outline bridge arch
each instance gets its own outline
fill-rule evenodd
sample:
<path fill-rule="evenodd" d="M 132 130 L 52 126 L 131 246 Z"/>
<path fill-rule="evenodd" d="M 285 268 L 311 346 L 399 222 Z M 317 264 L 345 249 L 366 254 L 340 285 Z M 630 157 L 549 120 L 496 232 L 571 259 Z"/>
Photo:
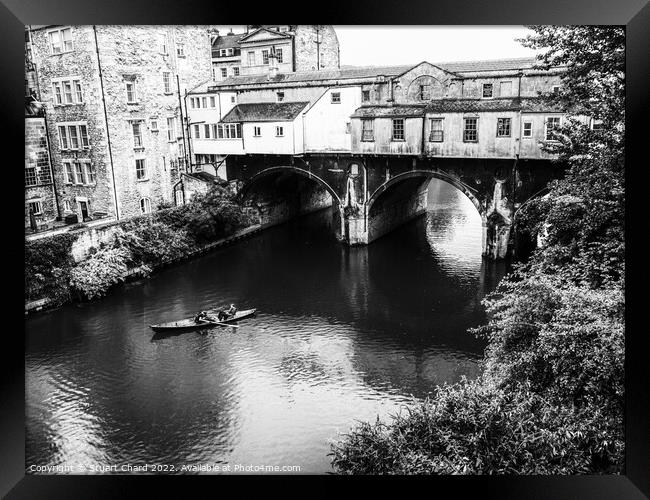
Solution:
<path fill-rule="evenodd" d="M 341 200 L 339 196 L 336 192 L 325 180 L 309 171 L 295 166 L 275 166 L 264 169 L 253 176 L 245 182 L 239 191 L 237 195 L 241 201 L 247 196 L 255 185 L 263 179 L 271 176 L 275 176 L 287 173 L 292 173 L 312 180 L 318 183 L 321 187 L 325 188 L 332 197 L 332 199 L 336 204 L 340 206 Z"/>
<path fill-rule="evenodd" d="M 413 170 L 393 176 L 377 188 L 369 197 L 367 204 L 368 214 L 376 201 L 387 191 L 392 187 L 409 179 L 418 178 L 423 178 L 424 182 L 435 178 L 449 183 L 463 193 L 473 204 L 483 219 L 485 219 L 486 215 L 485 207 L 477 197 L 476 190 L 468 186 L 455 177 L 440 171 L 420 170 Z"/>

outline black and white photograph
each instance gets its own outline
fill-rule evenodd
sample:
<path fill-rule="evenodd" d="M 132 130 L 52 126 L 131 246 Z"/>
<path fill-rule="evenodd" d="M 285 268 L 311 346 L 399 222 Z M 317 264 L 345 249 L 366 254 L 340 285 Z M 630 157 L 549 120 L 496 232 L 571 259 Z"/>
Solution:
<path fill-rule="evenodd" d="M 253 25 L 29 24 L 24 27 L 25 79 L 24 277 L 25 475 L 625 475 L 625 164 L 626 30 L 624 25 Z"/>

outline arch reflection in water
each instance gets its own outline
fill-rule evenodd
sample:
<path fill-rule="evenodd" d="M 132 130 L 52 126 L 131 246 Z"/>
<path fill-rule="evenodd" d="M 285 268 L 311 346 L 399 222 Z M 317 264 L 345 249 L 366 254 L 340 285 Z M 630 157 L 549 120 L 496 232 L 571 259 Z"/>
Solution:
<path fill-rule="evenodd" d="M 430 213 L 365 247 L 350 248 L 336 242 L 331 214 L 319 212 L 267 231 L 261 235 L 156 274 L 151 279 L 123 287 L 98 302 L 72 305 L 27 320 L 26 386 L 27 416 L 26 462 L 49 465 L 93 461 L 112 463 L 261 463 L 271 465 L 300 465 L 302 472 L 329 472 L 329 441 L 358 421 L 392 414 L 415 399 L 425 398 L 436 385 L 478 375 L 484 344 L 465 331 L 485 319 L 480 300 L 494 286 L 505 270 L 503 265 L 484 266 L 480 254 L 480 221 L 451 198 L 452 190 L 446 199 L 438 191 Z M 199 308 L 220 306 L 234 302 L 241 308 L 256 307 L 260 313 L 235 329 L 220 328 L 154 340 L 146 325 L 191 316 Z"/>

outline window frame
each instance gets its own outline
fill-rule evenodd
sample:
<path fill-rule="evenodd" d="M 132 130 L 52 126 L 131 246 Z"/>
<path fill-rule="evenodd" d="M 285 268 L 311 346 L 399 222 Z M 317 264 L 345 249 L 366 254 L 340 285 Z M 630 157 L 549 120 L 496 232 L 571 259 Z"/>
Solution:
<path fill-rule="evenodd" d="M 168 142 L 174 142 L 176 139 L 173 134 L 176 128 L 175 125 L 175 117 L 167 117 L 166 124 L 167 122 L 167 132 Z"/>
<path fill-rule="evenodd" d="M 483 83 L 482 85 L 481 94 L 481 98 L 484 99 L 489 99 L 494 98 L 494 84 L 492 83 Z M 486 88 L 489 87 L 490 89 L 490 95 L 488 96 L 484 95 L 486 94 Z"/>
<path fill-rule="evenodd" d="M 168 95 L 173 93 L 171 83 L 171 72 L 167 71 L 163 71 L 165 72 L 162 72 L 163 82 L 163 88 L 164 94 Z"/>
<path fill-rule="evenodd" d="M 133 138 L 133 149 L 143 149 L 144 147 L 143 137 L 142 130 L 142 121 L 131 121 L 131 130 Z M 137 133 L 135 132 L 137 127 Z"/>
<path fill-rule="evenodd" d="M 282 125 L 276 125 L 276 137 L 285 137 L 284 132 L 284 126 Z"/>
<path fill-rule="evenodd" d="M 506 117 L 497 117 L 497 121 L 496 138 L 508 138 L 512 137 L 512 118 Z M 507 130 L 507 134 L 501 133 L 505 130 Z M 500 125 L 503 125 L 503 128 L 500 128 Z M 507 128 L 506 126 L 507 123 Z"/>
<path fill-rule="evenodd" d="M 151 213 L 151 205 L 150 198 L 148 197 L 144 197 L 140 199 L 140 202 L 141 214 L 144 214 Z"/>
<path fill-rule="evenodd" d="M 331 96 L 330 104 L 341 104 L 341 92 L 339 91 L 337 92 L 331 92 L 330 96 Z"/>
<path fill-rule="evenodd" d="M 134 80 L 125 81 L 126 100 L 127 104 L 137 104 L 138 102 L 137 97 L 136 81 Z M 130 92 L 129 90 L 129 86 L 132 86 L 132 90 Z M 130 99 L 129 94 L 131 94 L 131 98 Z"/>
<path fill-rule="evenodd" d="M 76 76 L 53 78 L 51 81 L 51 86 L 53 93 L 53 106 L 71 106 L 84 104 L 83 93 L 83 86 L 81 83 L 81 77 Z M 68 87 L 68 91 L 66 91 L 66 84 Z"/>
<path fill-rule="evenodd" d="M 276 94 L 276 102 L 283 102 L 285 97 L 285 92 L 283 91 L 277 91 Z"/>
<path fill-rule="evenodd" d="M 136 181 L 145 181 L 149 180 L 147 164 L 145 158 L 136 158 L 135 163 Z M 138 168 L 141 166 L 143 168 Z"/>
<path fill-rule="evenodd" d="M 370 102 L 370 90 L 363 90 L 362 88 L 361 95 L 361 102 Z M 366 97 L 367 95 L 367 99 Z"/>
<path fill-rule="evenodd" d="M 522 123 L 522 138 L 524 139 L 528 139 L 532 138 L 533 134 L 533 124 L 532 120 L 524 120 Z M 530 134 L 526 135 L 526 125 L 530 125 L 528 129 L 529 133 Z"/>
<path fill-rule="evenodd" d="M 444 118 L 438 117 L 429 118 L 429 142 L 441 143 L 444 142 Z M 434 122 L 438 122 L 440 125 L 440 129 L 435 129 L 434 131 L 433 124 Z M 439 132 L 441 137 L 434 139 L 434 132 Z"/>
<path fill-rule="evenodd" d="M 544 135 L 545 141 L 554 142 L 559 142 L 555 139 L 549 138 L 549 121 L 551 120 L 555 121 L 556 119 L 558 124 L 556 128 L 561 128 L 562 124 L 562 117 L 560 116 L 545 116 L 544 123 Z"/>
<path fill-rule="evenodd" d="M 391 142 L 405 142 L 405 118 L 391 118 Z M 396 136 L 396 132 L 400 130 L 395 126 L 401 121 L 401 138 Z"/>
<path fill-rule="evenodd" d="M 361 142 L 374 142 L 374 118 L 361 118 Z M 370 127 L 368 128 L 365 127 L 364 124 L 370 124 Z"/>
<path fill-rule="evenodd" d="M 50 55 L 58 55 L 68 53 L 74 51 L 74 42 L 72 38 L 72 27 L 60 27 L 60 28 L 49 30 L 47 32 L 48 49 Z M 59 38 L 60 49 L 58 52 L 54 50 L 54 45 L 52 41 L 52 36 L 55 32 Z M 64 32 L 69 32 L 70 35 L 67 41 L 63 35 Z M 66 43 L 70 43 L 70 47 L 66 50 Z"/>
<path fill-rule="evenodd" d="M 262 55 L 262 65 L 269 65 L 270 61 L 269 56 L 270 51 L 268 49 L 264 49 L 261 51 Z"/>
<path fill-rule="evenodd" d="M 227 79 L 227 67 L 221 67 L 220 70 L 221 74 L 221 78 L 225 79 L 226 77 Z"/>
<path fill-rule="evenodd" d="M 253 126 L 253 137 L 261 137 L 261 126 Z"/>
<path fill-rule="evenodd" d="M 478 143 L 479 139 L 478 130 L 478 124 L 479 118 L 470 116 L 468 117 L 463 117 L 463 142 L 470 143 Z M 469 119 L 474 121 L 474 129 L 468 129 L 467 127 Z M 473 131 L 476 139 L 467 139 L 468 133 Z"/>
<path fill-rule="evenodd" d="M 29 201 L 27 203 L 28 213 L 31 214 L 33 213 L 34 217 L 35 216 L 43 215 L 43 209 L 42 200 L 38 199 L 37 200 Z M 38 209 L 38 211 L 34 210 L 33 212 L 31 211 L 32 205 L 35 205 Z"/>
<path fill-rule="evenodd" d="M 56 125 L 59 138 L 59 149 L 62 151 L 78 151 L 90 149 L 90 145 L 87 127 L 87 122 L 58 122 Z M 72 147 L 72 139 L 73 134 L 77 142 L 77 147 Z M 70 132 L 74 129 L 74 134 Z"/>

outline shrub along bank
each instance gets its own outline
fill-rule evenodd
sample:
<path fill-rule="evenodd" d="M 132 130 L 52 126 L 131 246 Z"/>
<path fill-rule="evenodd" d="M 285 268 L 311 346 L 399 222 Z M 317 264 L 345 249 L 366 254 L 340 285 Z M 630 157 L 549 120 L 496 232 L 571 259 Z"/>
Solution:
<path fill-rule="evenodd" d="M 143 276 L 159 266 L 183 257 L 212 242 L 231 235 L 236 231 L 251 224 L 251 218 L 230 192 L 217 185 L 205 194 L 195 196 L 190 203 L 177 207 L 162 207 L 159 211 L 127 220 L 120 224 L 111 241 L 91 250 L 88 259 L 75 264 L 70 252 L 76 236 L 68 233 L 26 243 L 25 254 L 25 301 L 31 301 L 47 298 L 56 306 L 74 298 L 91 299 L 103 296 L 113 286 L 122 282 L 135 270 Z"/>

